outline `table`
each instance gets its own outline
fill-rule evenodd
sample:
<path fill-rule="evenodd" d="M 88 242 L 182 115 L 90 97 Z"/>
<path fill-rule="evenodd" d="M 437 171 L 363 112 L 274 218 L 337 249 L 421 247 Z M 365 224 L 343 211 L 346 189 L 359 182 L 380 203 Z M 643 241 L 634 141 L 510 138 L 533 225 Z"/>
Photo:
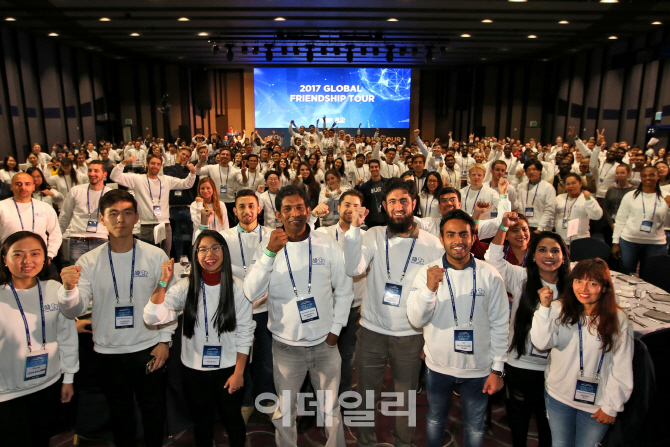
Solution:
<path fill-rule="evenodd" d="M 666 294 L 666 292 L 659 288 L 638 278 L 611 271 L 615 291 L 618 302 L 628 314 L 633 316 L 637 322 L 633 321 L 633 327 L 637 336 L 639 336 L 670 327 L 670 323 L 652 321 L 642 315 L 653 307 L 655 307 L 666 312 L 670 312 L 670 303 L 660 303 L 652 301 L 648 293 L 645 292 L 640 302 L 634 298 L 633 293 L 634 286 L 630 282 L 639 281 L 638 287 L 652 293 Z M 642 327 L 639 323 L 643 324 L 647 327 Z"/>

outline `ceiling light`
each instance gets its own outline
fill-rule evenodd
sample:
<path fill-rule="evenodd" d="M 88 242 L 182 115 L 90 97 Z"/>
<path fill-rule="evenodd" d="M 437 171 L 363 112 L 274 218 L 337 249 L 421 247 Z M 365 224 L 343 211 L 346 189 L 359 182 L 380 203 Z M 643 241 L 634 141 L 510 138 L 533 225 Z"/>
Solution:
<path fill-rule="evenodd" d="M 314 57 L 313 49 L 313 45 L 307 45 L 308 49 L 307 51 L 306 58 L 308 62 L 312 62 Z"/>
<path fill-rule="evenodd" d="M 183 22 L 188 22 L 190 19 L 186 17 L 181 17 L 177 20 Z"/>
<path fill-rule="evenodd" d="M 323 55 L 327 55 L 327 48 L 328 47 L 322 46 L 320 50 L 322 56 Z"/>
<path fill-rule="evenodd" d="M 441 47 L 439 48 L 441 56 L 446 56 L 447 52 L 447 48 L 445 47 Z"/>
<path fill-rule="evenodd" d="M 486 61 L 488 59 L 486 58 L 481 58 L 482 61 Z"/>
<path fill-rule="evenodd" d="M 265 57 L 267 62 L 272 62 L 273 58 L 272 46 L 273 45 L 269 44 L 267 45 L 266 46 L 266 57 Z"/>
<path fill-rule="evenodd" d="M 360 52 L 362 56 L 366 56 L 367 54 L 367 47 L 361 47 L 360 50 Z"/>
<path fill-rule="evenodd" d="M 205 32 L 202 32 L 197 35 L 199 36 L 204 36 L 202 37 L 207 36 L 209 35 L 209 34 Z"/>
<path fill-rule="evenodd" d="M 619 38 L 616 36 L 611 36 L 607 39 L 612 40 L 616 40 Z"/>
<path fill-rule="evenodd" d="M 242 46 L 241 48 L 241 52 L 243 55 L 247 55 L 248 51 L 248 47 L 246 46 Z"/>
<path fill-rule="evenodd" d="M 472 36 L 469 34 L 462 34 L 461 37 L 464 38 L 469 38 Z"/>
<path fill-rule="evenodd" d="M 58 33 L 52 32 L 53 33 L 49 33 L 48 36 L 53 37 L 57 37 L 58 35 Z"/>
<path fill-rule="evenodd" d="M 528 0 L 509 0 L 507 1 L 514 2 L 525 2 Z"/>
<path fill-rule="evenodd" d="M 334 54 L 337 56 L 339 56 L 341 52 L 340 48 L 338 47 L 334 47 Z"/>
<path fill-rule="evenodd" d="M 137 37 L 141 35 L 138 33 L 131 33 L 130 36 L 133 37 Z"/>
<path fill-rule="evenodd" d="M 354 55 L 353 52 L 353 47 L 351 46 L 350 45 L 347 51 L 347 57 L 346 55 L 347 61 L 349 63 L 353 62 Z"/>
<path fill-rule="evenodd" d="M 380 51 L 379 52 L 379 47 L 373 47 L 373 54 L 374 56 L 378 56 Z"/>
<path fill-rule="evenodd" d="M 482 20 L 482 23 L 492 23 L 493 21 L 489 19 L 486 19 Z"/>
<path fill-rule="evenodd" d="M 600 0 L 600 3 L 618 3 L 618 0 Z"/>
<path fill-rule="evenodd" d="M 386 21 L 392 22 L 396 22 L 399 20 L 395 18 L 390 18 Z"/>
<path fill-rule="evenodd" d="M 215 44 L 212 47 L 212 54 L 215 55 L 219 52 L 219 47 L 217 43 L 213 43 Z"/>
<path fill-rule="evenodd" d="M 234 45 L 232 44 L 227 44 L 226 46 L 228 49 L 226 55 L 227 61 L 232 62 L 234 58 L 234 54 L 232 49 Z"/>
<path fill-rule="evenodd" d="M 388 49 L 386 55 L 386 60 L 388 63 L 392 63 L 393 61 L 393 46 L 389 46 L 387 47 Z"/>
<path fill-rule="evenodd" d="M 5 21 L 16 21 L 16 19 L 12 17 L 7 17 L 6 16 Z"/>
<path fill-rule="evenodd" d="M 529 35 L 528 38 L 530 39 L 534 39 L 538 37 L 535 35 Z"/>
<path fill-rule="evenodd" d="M 426 63 L 428 63 L 432 62 L 433 58 L 432 49 L 431 47 L 426 47 L 425 60 Z"/>
<path fill-rule="evenodd" d="M 401 47 L 399 50 L 399 55 L 401 56 L 405 56 L 407 52 L 407 49 L 405 47 Z"/>
<path fill-rule="evenodd" d="M 565 20 L 561 20 L 563 21 L 559 21 L 558 23 L 561 24 L 569 24 L 569 21 Z"/>
<path fill-rule="evenodd" d="M 299 56 L 300 52 L 300 50 L 298 46 L 294 46 L 293 49 L 293 53 L 295 56 Z"/>
<path fill-rule="evenodd" d="M 278 21 L 285 21 L 286 19 L 282 17 L 277 17 L 273 20 Z"/>
<path fill-rule="evenodd" d="M 288 48 L 286 46 L 282 46 L 281 49 L 281 54 L 285 56 L 288 54 Z"/>
<path fill-rule="evenodd" d="M 98 20 L 102 22 L 108 22 L 112 20 L 106 17 L 103 17 Z"/>
<path fill-rule="evenodd" d="M 655 21 L 655 22 L 650 23 L 653 25 L 660 25 L 663 23 L 659 21 Z"/>
<path fill-rule="evenodd" d="M 254 46 L 252 50 L 252 54 L 254 55 L 258 55 L 259 53 L 259 46 Z"/>

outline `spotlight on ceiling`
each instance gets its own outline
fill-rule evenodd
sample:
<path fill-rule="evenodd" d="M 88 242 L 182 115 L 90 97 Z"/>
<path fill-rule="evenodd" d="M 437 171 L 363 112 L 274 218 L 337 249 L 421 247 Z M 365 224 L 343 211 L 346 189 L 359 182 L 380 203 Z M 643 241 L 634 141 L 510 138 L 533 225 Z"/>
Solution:
<path fill-rule="evenodd" d="M 426 47 L 425 58 L 425 62 L 428 63 L 432 62 L 433 58 L 432 47 L 428 46 Z"/>
<path fill-rule="evenodd" d="M 387 46 L 386 60 L 388 63 L 392 63 L 394 58 L 393 51 L 394 46 L 392 45 L 388 45 L 390 46 Z"/>
<path fill-rule="evenodd" d="M 347 45 L 347 53 L 346 58 L 349 63 L 353 62 L 354 55 L 353 52 L 353 46 L 349 45 L 348 47 Z"/>
<path fill-rule="evenodd" d="M 439 49 L 441 57 L 442 56 L 446 56 L 447 52 L 447 48 L 445 47 L 440 47 Z"/>
<path fill-rule="evenodd" d="M 366 56 L 367 54 L 367 47 L 361 47 L 360 50 L 360 52 L 362 56 Z"/>
<path fill-rule="evenodd" d="M 285 56 L 288 54 L 288 48 L 286 46 L 282 46 L 281 49 L 281 53 L 284 57 Z"/>
<path fill-rule="evenodd" d="M 307 49 L 308 47 L 306 58 L 308 62 L 312 62 L 314 58 L 313 45 L 307 45 Z"/>
<path fill-rule="evenodd" d="M 399 51 L 399 55 L 401 56 L 405 56 L 407 52 L 407 49 L 404 47 L 400 47 Z"/>
<path fill-rule="evenodd" d="M 213 55 L 216 55 L 219 51 L 219 47 L 217 43 L 214 43 L 211 50 Z"/>
<path fill-rule="evenodd" d="M 321 55 L 325 56 L 326 54 L 327 56 L 327 47 L 323 46 L 320 49 Z"/>
<path fill-rule="evenodd" d="M 254 46 L 252 50 L 252 54 L 254 55 L 258 55 L 260 50 L 259 47 L 260 46 Z"/>
<path fill-rule="evenodd" d="M 241 50 L 242 55 L 247 55 L 248 53 L 248 48 L 247 46 L 243 46 L 242 45 Z"/>
<path fill-rule="evenodd" d="M 228 49 L 226 55 L 227 60 L 228 62 L 232 62 L 234 58 L 234 54 L 233 49 L 234 45 L 232 44 L 227 44 L 226 46 Z"/>
<path fill-rule="evenodd" d="M 293 53 L 295 56 L 299 56 L 300 52 L 300 50 L 298 46 L 293 46 Z"/>
<path fill-rule="evenodd" d="M 266 47 L 266 51 L 265 58 L 267 62 L 272 62 L 273 60 L 272 44 L 266 44 L 265 47 Z"/>
<path fill-rule="evenodd" d="M 374 56 L 378 56 L 380 52 L 379 47 L 373 47 L 373 54 Z"/>
<path fill-rule="evenodd" d="M 340 47 L 334 47 L 334 54 L 337 56 L 339 56 L 341 52 Z"/>

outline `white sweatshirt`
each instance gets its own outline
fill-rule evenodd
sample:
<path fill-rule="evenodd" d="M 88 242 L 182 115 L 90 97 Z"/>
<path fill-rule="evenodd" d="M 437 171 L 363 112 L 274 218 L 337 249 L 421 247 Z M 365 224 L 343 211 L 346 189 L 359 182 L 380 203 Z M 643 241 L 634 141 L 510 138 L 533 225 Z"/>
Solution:
<path fill-rule="evenodd" d="M 75 186 L 69 176 L 61 176 L 58 175 L 54 176 L 46 177 L 47 183 L 52 186 L 55 186 L 59 193 L 65 198 L 69 192 L 71 188 Z M 84 176 L 78 175 L 78 184 L 89 184 L 88 176 Z M 56 200 L 56 204 L 60 204 L 60 201 Z"/>
<path fill-rule="evenodd" d="M 35 191 L 32 196 L 34 200 L 43 202 L 53 207 L 55 202 L 57 204 L 63 202 L 63 196 L 55 189 L 48 189 L 55 195 L 51 196 L 45 194 L 41 191 Z"/>
<path fill-rule="evenodd" d="M 142 319 L 142 313 L 161 277 L 161 264 L 168 260 L 163 250 L 139 240 L 135 240 L 136 252 L 133 293 L 134 328 L 115 329 L 116 299 L 108 253 L 108 244 L 104 244 L 80 257 L 76 265 L 82 267 L 78 285 L 72 290 L 66 290 L 62 285 L 58 291 L 58 300 L 61 311 L 69 318 L 74 318 L 85 312 L 92 301 L 92 323 L 94 351 L 105 354 L 116 354 L 137 352 L 153 346 L 160 342 L 170 342 L 177 324 L 171 324 L 161 328 L 145 325 Z M 130 306 L 129 295 L 133 249 L 123 253 L 111 252 L 119 295 L 119 306 Z M 174 284 L 174 277 L 170 283 Z"/>
<path fill-rule="evenodd" d="M 322 226 L 331 226 L 336 224 L 339 220 L 338 206 L 341 195 L 352 188 L 345 186 L 340 186 L 340 193 L 332 190 L 327 186 L 321 187 L 318 204 L 327 204 L 329 211 L 329 213 L 320 218 Z M 326 192 L 328 192 L 328 196 L 326 196 Z"/>
<path fill-rule="evenodd" d="M 104 186 L 102 191 L 89 190 L 89 184 L 75 185 L 65 198 L 59 217 L 59 224 L 61 232 L 65 233 L 69 227 L 69 237 L 93 237 L 107 240 L 109 232 L 103 223 L 99 222 L 99 199 L 111 189 Z M 97 227 L 95 232 L 87 232 L 88 224 L 89 221 L 96 221 Z"/>
<path fill-rule="evenodd" d="M 476 202 L 481 201 L 487 202 L 491 204 L 491 209 L 497 209 L 500 194 L 485 184 L 483 184 L 479 189 L 475 190 L 468 186 L 461 189 L 461 209 L 466 212 L 471 216 L 474 212 L 476 206 Z M 490 210 L 480 216 L 480 221 L 491 219 L 491 213 Z"/>
<path fill-rule="evenodd" d="M 504 259 L 503 246 L 498 245 L 491 243 L 486 253 L 485 260 L 501 274 L 507 290 L 513 297 L 509 328 L 509 346 L 511 346 L 514 335 L 514 327 L 516 315 L 527 279 L 527 271 L 525 267 L 516 266 L 511 264 Z M 548 352 L 540 351 L 531 344 L 530 332 L 526 337 L 525 351 L 524 355 L 519 356 L 515 348 L 508 353 L 507 363 L 515 367 L 528 370 L 540 371 L 544 371 L 548 362 Z M 541 280 L 542 286 L 548 286 L 553 290 L 555 300 L 559 297 L 559 292 L 556 284 L 551 284 Z M 539 302 L 537 308 L 540 308 Z"/>
<path fill-rule="evenodd" d="M 75 323 L 59 312 L 57 294 L 60 284 L 54 280 L 40 281 L 42 294 L 46 333 L 46 349 L 42 350 L 42 331 L 38 286 L 26 290 L 16 289 L 29 328 L 32 347 L 32 353 L 28 353 L 25 326 L 13 293 L 9 285 L 0 286 L 0 379 L 2 385 L 0 391 L 0 402 L 4 402 L 42 390 L 54 384 L 64 372 L 64 383 L 73 383 L 74 374 L 79 370 L 78 338 Z M 28 356 L 43 354 L 48 354 L 47 370 L 44 377 L 25 380 L 26 360 Z"/>
<path fill-rule="evenodd" d="M 510 205 L 511 210 L 518 210 L 518 194 L 516 189 L 513 185 L 508 185 L 508 190 L 507 194 Z M 484 185 L 492 189 L 499 195 L 499 187 L 494 187 L 496 188 L 491 187 L 491 181 L 483 183 Z M 498 213 L 491 212 L 491 218 L 498 218 Z"/>
<path fill-rule="evenodd" d="M 439 207 L 439 198 L 435 198 L 432 194 L 428 194 L 422 191 L 419 195 L 419 212 L 422 217 L 430 217 L 441 218 L 441 213 Z"/>
<path fill-rule="evenodd" d="M 617 312 L 620 334 L 613 349 L 605 354 L 600 376 L 600 384 L 594 405 L 574 401 L 574 397 L 576 382 L 580 374 L 579 339 L 577 324 L 570 326 L 558 325 L 556 321 L 562 308 L 560 301 L 553 301 L 551 308 L 542 306 L 535 312 L 530 333 L 533 344 L 541 349 L 551 349 L 550 361 L 545 371 L 545 387 L 548 394 L 561 403 L 590 414 L 594 413 L 600 408 L 608 415 L 614 417 L 622 411 L 632 392 L 633 384 L 633 371 L 632 367 L 634 343 L 633 328 L 622 309 Z M 596 330 L 589 331 L 588 324 L 590 318 L 586 317 L 582 326 L 584 370 L 584 377 L 594 378 L 602 352 L 602 342 L 597 339 L 598 335 Z"/>
<path fill-rule="evenodd" d="M 417 228 L 412 229 L 414 234 L 418 233 L 417 238 L 390 236 L 388 243 L 388 257 L 392 280 L 388 280 L 386 249 L 386 226 L 373 227 L 362 235 L 360 227 L 352 227 L 345 233 L 344 254 L 347 274 L 353 277 L 363 273 L 370 268 L 367 277 L 367 293 L 361 307 L 361 326 L 381 334 L 400 337 L 421 334 L 421 328 L 413 327 L 407 319 L 406 306 L 414 277 L 423 266 L 439 258 L 444 254 L 444 250 L 437 238 L 431 234 Z M 398 306 L 383 303 L 387 282 L 402 286 L 401 296 Z M 413 241 L 417 241 L 407 264 L 408 258 Z M 407 271 L 401 282 L 401 276 L 406 263 Z"/>
<path fill-rule="evenodd" d="M 270 239 L 265 239 L 257 248 L 253 263 L 244 282 L 245 295 L 252 302 L 262 298 L 267 294 L 269 317 L 268 327 L 275 339 L 283 343 L 295 346 L 314 346 L 325 341 L 329 332 L 339 336 L 341 328 L 347 324 L 350 309 L 353 298 L 352 279 L 346 275 L 341 248 L 331 236 L 310 230 L 312 247 L 312 277 L 311 292 L 308 288 L 310 259 L 308 247 L 309 243 L 308 239 L 298 242 L 290 242 L 272 258 L 264 252 Z M 308 298 L 313 298 L 318 319 L 302 322 L 300 306 Z M 299 297 L 295 296 L 286 261 L 286 253 L 288 253 L 292 273 Z M 309 316 L 305 315 L 305 320 L 309 320 Z"/>
<path fill-rule="evenodd" d="M 58 218 L 53 207 L 47 203 L 32 199 L 31 202 L 23 203 L 16 203 L 12 197 L 4 200 L 0 201 L 0 241 L 4 241 L 9 236 L 14 233 L 24 230 L 34 232 L 42 237 L 47 246 L 48 257 L 52 259 L 56 257 L 62 242 L 62 235 L 58 223 Z M 33 218 L 33 205 L 34 207 L 34 221 Z"/>
<path fill-rule="evenodd" d="M 471 258 L 471 264 L 459 271 L 449 266 L 448 273 L 458 318 L 458 326 L 456 326 L 449 287 L 444 277 L 436 292 L 432 292 L 427 286 L 427 270 L 434 266 L 443 267 L 443 258 L 431 262 L 421 268 L 415 277 L 407 302 L 407 316 L 413 327 L 424 328 L 426 364 L 431 370 L 451 376 L 462 378 L 488 377 L 492 369 L 502 372 L 506 358 L 509 312 L 508 302 L 502 277 L 488 263 Z M 473 329 L 473 355 L 455 351 L 454 332 L 457 329 Z M 476 270 L 476 295 L 472 328 L 469 323 L 473 297 L 473 263 Z"/>
<path fill-rule="evenodd" d="M 648 194 L 641 192 L 634 198 L 636 191 L 630 191 L 624 195 L 621 202 L 616 217 L 613 235 L 613 243 L 619 244 L 620 237 L 629 242 L 641 244 L 666 244 L 666 238 L 664 230 L 664 226 L 670 226 L 670 214 L 665 200 L 657 197 L 656 193 Z M 649 233 L 640 231 L 642 224 L 644 220 L 652 221 L 653 215 L 653 224 Z M 662 191 L 661 195 L 664 197 L 669 194 Z M 656 204 L 656 210 L 654 214 L 654 204 Z"/>
<path fill-rule="evenodd" d="M 135 193 L 135 197 L 138 203 L 141 224 L 148 224 L 169 223 L 170 212 L 169 211 L 169 196 L 170 191 L 188 189 L 192 187 L 196 179 L 196 175 L 191 173 L 184 179 L 160 174 L 157 179 L 149 179 L 147 174 L 123 173 L 124 165 L 119 163 L 112 171 L 111 175 L 111 179 L 121 185 L 132 189 Z M 160 216 L 154 215 L 154 206 L 160 206 Z"/>
<path fill-rule="evenodd" d="M 353 277 L 353 286 L 354 298 L 351 307 L 354 308 L 360 306 L 367 293 L 366 271 L 360 275 Z M 335 239 L 343 250 L 344 249 L 345 233 L 342 229 L 339 222 L 337 224 L 326 227 L 321 227 L 315 231 L 326 233 Z M 359 230 L 364 234 L 365 234 L 365 230 Z"/>
<path fill-rule="evenodd" d="M 214 212 L 210 222 L 209 229 L 221 232 L 229 228 L 229 224 L 226 205 L 222 202 L 219 202 L 223 219 L 218 218 Z M 203 202 L 194 201 L 190 206 L 190 213 L 193 225 L 193 242 L 197 236 L 199 228 L 201 224 L 201 213 L 203 209 Z"/>
<path fill-rule="evenodd" d="M 196 167 L 196 174 L 200 176 L 207 176 L 211 178 L 216 185 L 216 189 L 220 200 L 226 203 L 234 203 L 237 185 L 236 177 L 241 171 L 237 168 L 233 166 L 223 167 L 218 164 L 213 165 L 206 165 L 199 168 Z M 221 189 L 222 184 L 226 186 L 226 192 L 222 194 Z"/>
<path fill-rule="evenodd" d="M 203 367 L 203 352 L 204 346 L 222 346 L 219 369 L 229 368 L 236 365 L 237 353 L 248 355 L 253 341 L 254 331 L 256 324 L 252 319 L 251 304 L 244 295 L 242 279 L 234 278 L 233 288 L 236 323 L 235 331 L 218 334 L 213 322 L 219 303 L 220 285 L 204 287 L 209 323 L 205 321 L 202 291 L 198 299 L 197 310 L 197 317 L 193 336 L 189 339 L 182 334 L 181 349 L 181 360 L 186 367 L 197 370 L 209 371 L 214 368 Z M 181 280 L 167 291 L 163 303 L 157 305 L 149 301 L 145 307 L 143 316 L 145 324 L 152 325 L 160 325 L 175 321 L 184 309 L 188 292 L 189 278 Z M 205 326 L 208 323 L 209 337 L 207 340 Z"/>
<path fill-rule="evenodd" d="M 599 178 L 597 184 L 596 198 L 604 198 L 609 188 L 615 185 L 616 181 L 615 173 L 616 169 L 619 164 L 618 162 L 610 163 L 606 162 L 599 167 Z"/>
<path fill-rule="evenodd" d="M 235 191 L 238 191 L 244 189 L 252 189 L 255 193 L 258 189 L 258 186 L 265 185 L 265 179 L 263 174 L 261 170 L 259 165 L 254 173 L 247 170 L 247 182 L 245 183 L 243 182 L 243 178 L 241 170 L 236 173 L 235 180 L 236 184 Z M 216 191 L 220 192 L 220 189 Z"/>
<path fill-rule="evenodd" d="M 598 220 L 602 217 L 603 211 L 596 199 L 590 197 L 587 201 L 582 193 L 575 199 L 569 198 L 566 192 L 556 197 L 555 202 L 555 232 L 560 235 L 565 243 L 569 245 L 573 241 L 578 239 L 590 237 L 589 224 L 589 220 Z M 579 226 L 578 233 L 569 238 L 567 237 L 568 229 L 567 230 L 568 222 L 575 219 L 579 219 Z M 564 229 L 564 219 L 568 219 L 566 220 Z"/>
<path fill-rule="evenodd" d="M 525 215 L 528 221 L 529 227 L 536 227 L 541 231 L 552 231 L 554 224 L 554 218 L 555 208 L 554 204 L 556 192 L 552 185 L 545 181 L 541 180 L 537 183 L 531 185 L 530 182 L 524 182 L 517 188 L 518 194 L 519 213 Z M 532 217 L 527 215 L 526 209 L 531 207 L 534 209 Z"/>
<path fill-rule="evenodd" d="M 461 190 L 461 174 L 460 169 L 456 164 L 452 170 L 446 166 L 436 169 L 442 175 L 443 179 L 444 186 L 448 186 Z"/>
<path fill-rule="evenodd" d="M 276 193 L 272 193 L 268 190 L 260 194 L 256 194 L 259 200 L 259 213 L 264 210 L 264 225 L 271 229 L 276 229 L 278 222 L 275 216 L 275 203 Z"/>

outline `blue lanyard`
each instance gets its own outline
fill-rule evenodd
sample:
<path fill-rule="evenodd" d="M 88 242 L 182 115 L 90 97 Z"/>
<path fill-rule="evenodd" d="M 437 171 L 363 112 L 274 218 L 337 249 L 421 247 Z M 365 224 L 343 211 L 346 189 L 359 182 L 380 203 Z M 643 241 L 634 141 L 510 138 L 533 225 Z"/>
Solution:
<path fill-rule="evenodd" d="M 643 218 L 646 222 L 646 212 L 643 194 L 645 193 L 641 193 L 640 196 L 642 200 L 643 208 Z M 656 197 L 655 196 L 654 203 L 654 210 L 650 221 L 652 222 L 654 221 L 655 213 L 658 201 Z"/>
<path fill-rule="evenodd" d="M 27 340 L 27 344 L 28 352 L 32 352 L 32 346 L 29 327 L 27 321 L 26 317 L 17 293 L 15 288 L 12 282 L 8 282 L 14 295 L 17 305 L 22 317 L 24 324 Z M 39 280 L 37 280 L 37 284 L 39 296 L 40 308 L 41 316 L 42 338 L 42 350 L 46 350 L 46 330 L 44 309 L 43 302 L 43 297 L 41 287 Z"/>
<path fill-rule="evenodd" d="M 611 164 L 608 170 L 604 174 L 604 175 L 600 177 L 600 180 L 603 181 L 604 181 L 604 180 L 607 176 L 607 175 L 610 171 L 614 165 L 615 164 Z"/>
<path fill-rule="evenodd" d="M 312 251 L 311 236 L 311 232 L 308 237 L 309 253 L 309 267 L 308 290 L 308 294 L 311 294 L 312 265 Z M 292 284 L 295 296 L 298 297 L 298 294 L 295 282 L 293 277 L 288 254 L 287 247 L 284 247 L 284 249 L 288 270 Z"/>
<path fill-rule="evenodd" d="M 219 164 L 220 182 L 222 184 L 223 184 L 222 175 L 221 167 Z M 227 168 L 226 186 L 227 187 L 228 180 L 230 171 L 230 167 Z"/>
<path fill-rule="evenodd" d="M 133 249 L 131 270 L 130 287 L 130 303 L 132 303 L 133 297 L 134 271 L 135 260 L 136 252 L 136 244 L 133 240 Z M 114 287 L 117 303 L 119 303 L 119 296 L 117 284 L 115 276 L 115 272 L 112 259 L 112 254 L 111 247 L 108 243 L 108 252 L 111 270 Z"/>
<path fill-rule="evenodd" d="M 577 200 L 579 197 L 576 198 L 570 208 L 567 215 L 566 214 L 567 206 L 569 197 L 566 193 L 566 202 L 565 202 L 563 218 L 565 219 L 569 219 L 570 214 L 571 216 L 571 211 L 574 206 L 575 205 Z"/>
<path fill-rule="evenodd" d="M 160 205 L 160 203 L 162 195 L 162 183 L 160 179 L 160 178 L 157 177 L 157 178 L 159 182 L 159 197 L 158 201 Z M 148 187 L 150 195 L 150 197 L 153 204 L 153 198 L 150 181 L 148 175 L 147 176 Z"/>
<path fill-rule="evenodd" d="M 63 178 L 66 185 L 66 189 L 68 193 L 70 189 L 70 185 L 69 187 L 67 180 L 67 177 L 64 176 Z"/>
<path fill-rule="evenodd" d="M 399 282 L 402 282 L 405 276 L 411 257 L 415 244 L 417 239 L 413 239 L 413 241 L 409 252 L 408 257 L 403 270 L 402 275 Z M 389 259 L 388 248 L 388 229 L 386 229 L 386 258 L 387 272 L 388 280 L 391 281 L 391 276 Z"/>
<path fill-rule="evenodd" d="M 536 185 L 534 197 L 533 201 L 531 205 L 532 206 L 534 207 L 534 201 L 535 201 L 541 180 L 539 180 Z M 527 205 L 529 193 L 529 188 L 527 188 L 527 192 L 526 205 Z M 533 185 L 530 183 L 530 179 L 529 181 L 529 185 Z"/>
<path fill-rule="evenodd" d="M 523 261 L 521 264 L 522 267 L 525 267 L 526 262 L 528 253 L 528 248 L 525 253 Z M 508 246 L 506 251 L 505 254 L 504 259 L 507 261 L 509 253 L 511 246 Z"/>
<path fill-rule="evenodd" d="M 580 377 L 584 376 L 583 352 L 582 328 L 581 324 L 581 320 L 582 319 L 578 320 L 579 340 L 579 344 L 580 366 Z M 602 350 L 600 359 L 597 370 L 595 374 L 595 378 L 598 378 L 601 370 L 604 358 L 604 350 Z"/>
<path fill-rule="evenodd" d="M 475 202 L 473 206 L 472 212 L 471 214 L 475 213 L 474 212 L 477 201 L 482 189 L 483 189 L 483 184 L 478 191 L 477 195 L 475 199 Z M 465 210 L 467 213 L 467 201 L 471 187 L 468 187 L 468 190 L 465 196 L 465 200 L 464 205 Z"/>
<path fill-rule="evenodd" d="M 241 236 L 241 234 L 238 230 L 238 237 L 240 249 L 242 259 L 243 267 L 246 274 L 246 265 L 244 253 Z M 262 228 L 259 228 L 260 242 L 262 242 Z"/>
<path fill-rule="evenodd" d="M 433 203 L 435 199 L 434 196 L 431 196 L 430 209 L 428 206 L 428 200 L 426 200 L 426 204 L 425 213 L 424 217 L 428 217 L 430 212 L 432 209 L 432 203 Z"/>
<path fill-rule="evenodd" d="M 89 216 L 89 218 L 91 218 L 90 201 L 90 184 L 87 191 L 87 208 Z M 101 199 L 104 194 L 104 188 L 105 190 L 104 186 L 103 189 L 102 189 L 99 201 L 101 200 Z M 99 207 L 99 202 L 98 203 L 98 209 Z"/>
<path fill-rule="evenodd" d="M 32 232 L 35 232 L 35 218 L 34 203 L 31 197 L 32 215 Z M 16 201 L 13 197 L 12 200 L 14 201 L 18 216 L 19 216 L 22 231 L 23 229 L 24 231 L 24 226 L 23 224 L 21 215 Z"/>
<path fill-rule="evenodd" d="M 455 304 L 455 300 L 448 272 L 449 265 L 446 258 L 446 253 L 443 257 L 443 267 L 445 270 L 445 274 L 450 294 L 454 318 L 455 325 L 458 326 L 458 320 L 456 308 Z M 472 256 L 468 266 L 471 267 L 473 271 L 473 279 L 472 300 L 471 311 L 469 321 L 469 325 L 473 328 L 473 319 L 475 306 L 476 292 L 476 264 Z"/>
<path fill-rule="evenodd" d="M 454 187 L 453 185 L 455 184 L 456 176 L 455 170 L 454 173 L 454 177 L 453 182 L 451 176 L 449 169 L 447 169 L 448 179 L 449 177 L 450 186 Z"/>
<path fill-rule="evenodd" d="M 206 342 L 209 342 L 208 338 L 209 333 L 208 329 L 209 323 L 207 309 L 206 296 L 204 279 L 201 278 L 201 286 L 203 301 L 204 318 L 205 322 Z M 220 332 L 218 335 L 219 341 L 220 343 Z"/>

